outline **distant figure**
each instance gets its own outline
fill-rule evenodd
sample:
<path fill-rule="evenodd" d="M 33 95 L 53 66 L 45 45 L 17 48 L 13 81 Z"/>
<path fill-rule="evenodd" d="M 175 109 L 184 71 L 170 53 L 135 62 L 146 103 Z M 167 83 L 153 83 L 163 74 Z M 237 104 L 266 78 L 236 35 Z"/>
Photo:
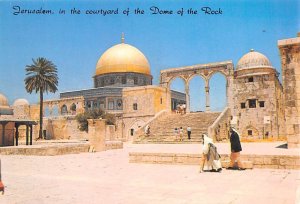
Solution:
<path fill-rule="evenodd" d="M 191 130 L 192 130 L 190 126 L 188 126 L 187 129 L 188 138 L 190 141 L 191 137 Z"/>
<path fill-rule="evenodd" d="M 2 184 L 1 173 L 1 159 L 0 162 L 0 192 L 1 190 L 3 195 L 4 193 L 4 187 L 5 189 L 3 182 Z"/>
<path fill-rule="evenodd" d="M 179 134 L 178 130 L 179 131 L 177 127 L 175 127 L 174 131 L 175 137 L 175 141 L 178 141 L 178 132 Z"/>
<path fill-rule="evenodd" d="M 206 171 L 215 172 L 221 172 L 222 170 L 222 168 L 220 160 L 220 155 L 218 154 L 216 146 L 213 144 L 213 140 L 210 138 L 205 134 L 203 134 L 202 137 L 203 144 L 202 151 L 202 159 L 200 165 L 200 171 L 198 172 L 202 173 L 204 169 L 204 165 Z M 206 167 L 205 165 L 206 163 Z"/>
<path fill-rule="evenodd" d="M 246 169 L 242 167 L 242 164 L 240 160 L 240 153 L 242 150 L 241 144 L 240 141 L 240 137 L 237 131 L 237 130 L 232 127 L 230 129 L 230 143 L 231 145 L 230 166 L 227 168 L 230 169 L 244 170 Z"/>
<path fill-rule="evenodd" d="M 147 125 L 144 130 L 146 135 L 149 136 L 150 134 L 150 127 L 151 126 Z"/>
<path fill-rule="evenodd" d="M 175 107 L 177 108 L 177 113 L 184 114 L 186 113 L 186 105 L 184 104 L 179 104 Z"/>
<path fill-rule="evenodd" d="M 148 126 L 147 131 L 146 135 L 147 134 L 148 137 L 150 134 L 150 126 Z"/>
<path fill-rule="evenodd" d="M 180 127 L 179 132 L 180 141 L 183 141 L 183 129 L 184 128 Z"/>

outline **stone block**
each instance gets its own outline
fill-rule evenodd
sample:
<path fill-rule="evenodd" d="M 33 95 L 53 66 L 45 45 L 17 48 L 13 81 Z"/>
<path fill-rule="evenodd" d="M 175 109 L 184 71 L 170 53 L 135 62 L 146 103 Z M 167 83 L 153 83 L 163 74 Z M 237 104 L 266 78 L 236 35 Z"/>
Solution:
<path fill-rule="evenodd" d="M 272 163 L 272 159 L 269 157 L 265 157 L 263 158 L 264 164 L 265 165 L 271 165 Z"/>
<path fill-rule="evenodd" d="M 264 158 L 260 157 L 256 157 L 256 159 L 255 157 L 253 163 L 256 165 L 260 165 L 264 164 Z"/>

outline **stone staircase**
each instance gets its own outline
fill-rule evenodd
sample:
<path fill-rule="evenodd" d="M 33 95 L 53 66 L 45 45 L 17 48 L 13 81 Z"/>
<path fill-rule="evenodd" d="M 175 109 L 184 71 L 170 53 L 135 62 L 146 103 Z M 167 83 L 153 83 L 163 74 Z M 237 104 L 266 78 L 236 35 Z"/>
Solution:
<path fill-rule="evenodd" d="M 191 113 L 182 115 L 173 113 L 165 115 L 150 123 L 150 136 L 143 135 L 145 134 L 139 136 L 135 139 L 134 143 L 160 143 L 164 144 L 169 143 L 198 143 L 202 142 L 201 136 L 203 133 L 207 133 L 208 127 L 213 124 L 213 123 L 220 114 L 219 112 L 208 113 L 203 112 L 199 112 L 195 113 Z M 183 134 L 183 141 L 176 140 L 176 136 L 174 132 L 175 127 L 179 128 L 182 127 L 184 131 Z M 186 129 L 188 125 L 192 128 L 191 140 L 188 140 L 187 135 L 187 131 Z M 178 137 L 179 139 L 179 134 Z"/>

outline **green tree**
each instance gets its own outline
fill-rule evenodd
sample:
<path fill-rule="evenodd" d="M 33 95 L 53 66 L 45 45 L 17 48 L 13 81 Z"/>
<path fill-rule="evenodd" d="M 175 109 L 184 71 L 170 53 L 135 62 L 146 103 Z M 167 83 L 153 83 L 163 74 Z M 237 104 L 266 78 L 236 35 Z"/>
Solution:
<path fill-rule="evenodd" d="M 32 59 L 33 63 L 34 64 L 28 65 L 27 64 L 25 69 L 26 71 L 25 85 L 26 91 L 30 93 L 31 94 L 34 90 L 36 94 L 37 93 L 39 92 L 40 102 L 40 120 L 39 139 L 42 139 L 43 121 L 43 95 L 45 91 L 46 93 L 50 92 L 54 93 L 59 89 L 57 88 L 58 84 L 58 78 L 56 65 L 54 64 L 50 61 L 45 58 L 40 57 L 40 58 L 35 59 L 37 60 Z"/>
<path fill-rule="evenodd" d="M 92 110 L 88 110 L 83 113 L 76 115 L 77 122 L 79 123 L 79 127 L 78 127 L 80 131 L 84 131 L 88 132 L 88 119 L 97 119 L 101 118 L 106 119 L 106 124 L 109 125 L 114 125 L 116 121 L 115 116 L 115 115 L 107 113 L 100 109 L 94 109 Z"/>

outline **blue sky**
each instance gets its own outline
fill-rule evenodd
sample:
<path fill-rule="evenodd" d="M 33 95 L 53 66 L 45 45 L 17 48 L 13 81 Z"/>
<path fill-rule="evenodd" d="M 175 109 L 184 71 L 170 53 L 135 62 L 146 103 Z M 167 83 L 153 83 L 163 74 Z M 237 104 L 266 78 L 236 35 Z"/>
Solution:
<path fill-rule="evenodd" d="M 92 77 L 95 71 L 96 63 L 103 52 L 115 44 L 120 43 L 121 33 L 125 32 L 125 42 L 134 46 L 141 50 L 149 60 L 154 84 L 159 84 L 159 73 L 162 69 L 228 60 L 232 60 L 235 65 L 241 57 L 252 48 L 266 55 L 279 72 L 281 72 L 279 52 L 277 46 L 277 40 L 296 36 L 299 31 L 299 18 L 300 4 L 295 0 L 274 0 L 270 1 L 240 0 L 207 0 L 172 1 L 168 0 L 160 1 L 67 1 L 0 1 L 0 92 L 7 96 L 11 105 L 16 98 L 26 98 L 32 103 L 38 102 L 38 95 L 26 93 L 24 86 L 25 66 L 32 63 L 31 58 L 46 57 L 57 65 L 59 73 L 59 92 L 71 90 L 84 89 L 93 87 Z M 225 104 L 225 79 L 221 76 L 216 75 L 212 82 L 214 86 L 211 89 L 211 104 L 214 109 L 222 109 Z M 200 78 L 194 78 L 191 85 L 191 104 L 193 110 L 200 110 L 204 108 L 204 86 Z M 23 14 L 13 15 L 15 5 L 27 10 L 38 9 L 50 9 L 55 13 L 51 15 Z M 154 15 L 149 11 L 152 6 L 176 12 L 183 8 L 185 13 L 181 16 L 176 14 L 170 15 Z M 85 10 L 118 9 L 118 15 L 86 15 Z M 215 10 L 222 9 L 222 15 L 206 15 L 201 11 L 201 7 L 210 7 Z M 183 90 L 183 83 L 176 79 L 171 86 L 178 90 Z M 186 12 L 189 7 L 199 11 L 197 15 L 187 15 Z M 145 15 L 136 15 L 132 12 L 137 8 L 145 10 Z M 46 99 L 59 97 L 58 93 L 45 95 Z M 70 15 L 70 10 L 75 8 L 82 13 Z M 65 9 L 66 15 L 58 14 L 59 9 Z M 130 12 L 128 16 L 121 13 L 129 8 Z"/>

